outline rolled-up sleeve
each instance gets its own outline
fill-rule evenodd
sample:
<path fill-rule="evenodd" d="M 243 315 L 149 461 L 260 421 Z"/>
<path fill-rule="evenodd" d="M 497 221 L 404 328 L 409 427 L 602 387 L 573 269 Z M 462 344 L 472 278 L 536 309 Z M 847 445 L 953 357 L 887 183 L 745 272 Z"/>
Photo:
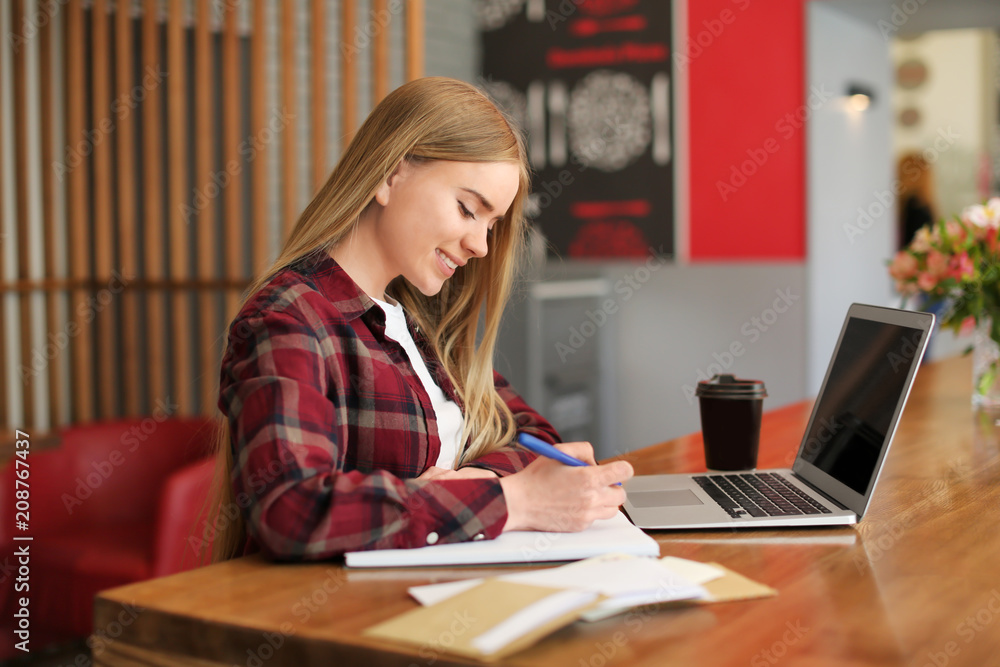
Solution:
<path fill-rule="evenodd" d="M 322 559 L 349 551 L 379 548 L 406 548 L 468 540 L 480 534 L 492 538 L 500 533 L 508 517 L 499 479 L 434 480 L 403 479 L 384 470 L 344 471 L 347 430 L 342 422 L 350 414 L 343 405 L 343 379 L 336 371 L 336 338 L 318 329 L 292 304 L 283 309 L 269 309 L 235 320 L 230 329 L 227 350 L 222 366 L 219 406 L 228 419 L 234 462 L 230 480 L 251 537 L 268 557 L 285 560 Z"/>

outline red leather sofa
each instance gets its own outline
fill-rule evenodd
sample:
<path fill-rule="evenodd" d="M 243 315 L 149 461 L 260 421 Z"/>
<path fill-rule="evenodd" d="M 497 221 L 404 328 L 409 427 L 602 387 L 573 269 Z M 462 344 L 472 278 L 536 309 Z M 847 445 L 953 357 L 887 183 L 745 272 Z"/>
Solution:
<path fill-rule="evenodd" d="M 85 637 L 92 633 L 93 596 L 101 590 L 189 569 L 200 564 L 194 548 L 204 535 L 205 516 L 200 516 L 215 467 L 209 451 L 217 428 L 209 418 L 147 417 L 74 425 L 61 430 L 59 447 L 28 453 L 30 512 L 28 532 L 15 529 L 15 465 L 12 459 L 0 471 L 0 631 L 6 639 L 0 649 L 0 659 L 24 654 L 12 647 L 14 634 L 13 618 L 17 597 L 29 597 L 30 647 L 33 653 L 47 644 Z M 16 590 L 19 565 L 15 549 L 29 544 L 28 592 Z M 14 535 L 31 535 L 33 541 L 14 541 Z"/>

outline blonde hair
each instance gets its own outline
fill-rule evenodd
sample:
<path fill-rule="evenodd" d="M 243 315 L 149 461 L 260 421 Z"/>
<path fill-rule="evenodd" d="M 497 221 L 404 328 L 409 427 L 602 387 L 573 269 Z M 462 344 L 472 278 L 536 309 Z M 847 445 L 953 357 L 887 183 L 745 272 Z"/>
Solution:
<path fill-rule="evenodd" d="M 487 256 L 462 266 L 435 296 L 425 296 L 400 277 L 390 283 L 386 293 L 400 301 L 429 340 L 464 407 L 463 441 L 468 443 L 458 462 L 472 460 L 509 442 L 517 431 L 512 412 L 495 391 L 492 359 L 503 312 L 525 246 L 526 224 L 522 213 L 531 182 L 523 139 L 497 107 L 478 89 L 467 83 L 443 77 L 430 77 L 409 82 L 387 95 L 368 116 L 318 193 L 301 214 L 274 263 L 251 283 L 244 295 L 241 306 L 280 271 L 313 251 L 329 251 L 353 229 L 381 184 L 402 160 L 422 161 L 509 162 L 519 165 L 518 192 L 503 219 L 494 227 Z M 209 516 L 214 528 L 212 560 L 220 561 L 240 554 L 246 540 L 246 525 L 234 497 L 231 479 L 233 460 L 228 419 L 220 419 L 212 497 L 209 501 Z M 477 346 L 479 319 L 485 305 L 483 330 Z"/>

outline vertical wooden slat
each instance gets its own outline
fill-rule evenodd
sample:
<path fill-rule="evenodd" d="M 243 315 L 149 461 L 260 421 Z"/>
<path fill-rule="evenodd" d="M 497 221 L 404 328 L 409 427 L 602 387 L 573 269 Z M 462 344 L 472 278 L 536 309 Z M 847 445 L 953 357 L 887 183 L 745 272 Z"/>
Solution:
<path fill-rule="evenodd" d="M 406 77 L 408 81 L 422 77 L 424 70 L 424 34 L 425 30 L 424 23 L 425 15 L 424 0 L 408 0 L 406 7 L 405 25 L 406 39 Z"/>
<path fill-rule="evenodd" d="M 345 49 L 341 61 L 341 119 L 342 123 L 341 132 L 341 146 L 346 147 L 350 142 L 357 125 L 357 80 L 355 59 L 351 55 L 354 49 Z M 341 42 L 347 46 L 353 44 L 356 21 L 356 13 L 355 0 L 342 0 L 341 27 Z"/>
<path fill-rule="evenodd" d="M 203 189 L 211 182 L 213 142 L 209 139 L 215 135 L 214 125 L 213 82 L 214 60 L 212 56 L 210 0 L 197 0 L 194 34 L 196 129 L 196 181 L 198 189 Z M 203 414 L 212 414 L 216 403 L 217 357 L 215 342 L 217 336 L 215 298 L 211 289 L 202 289 L 199 293 L 199 309 L 201 317 L 201 326 L 199 341 L 203 362 L 199 376 L 201 380 L 202 402 L 201 410 Z M 215 278 L 216 257 L 215 230 L 216 208 L 214 198 L 204 197 L 197 212 L 198 246 L 198 274 L 201 279 L 208 280 Z"/>
<path fill-rule="evenodd" d="M 224 163 L 228 165 L 232 161 L 240 162 L 241 158 L 238 152 L 242 133 L 242 122 L 240 86 L 240 51 L 237 10 L 231 8 L 225 13 L 222 44 L 223 110 L 223 147 Z M 242 201 L 242 170 L 239 174 L 231 174 L 229 184 L 225 192 L 225 258 L 226 276 L 232 279 L 238 279 L 243 275 L 242 264 L 242 239 L 245 231 Z M 226 313 L 235 317 L 239 296 L 235 290 L 226 290 Z"/>
<path fill-rule="evenodd" d="M 95 243 L 95 260 L 94 275 L 100 290 L 109 284 L 113 263 L 111 168 L 110 159 L 111 142 L 109 136 L 112 132 L 110 115 L 108 14 L 107 0 L 94 0 L 91 10 L 92 30 L 92 132 L 95 137 L 93 149 L 94 168 L 93 183 Z M 115 351 L 112 303 L 95 314 L 100 355 L 98 359 L 99 381 L 98 393 L 101 417 L 108 418 L 115 415 L 116 382 L 115 371 L 119 358 Z"/>
<path fill-rule="evenodd" d="M 135 130 L 134 113 L 130 109 L 117 115 L 117 161 L 118 205 L 121 273 L 126 282 L 136 279 L 138 262 L 135 163 Z M 140 414 L 140 386 L 138 340 L 138 325 L 139 315 L 136 294 L 127 288 L 119 296 L 122 308 L 122 346 L 120 358 L 123 369 L 123 385 L 124 413 L 130 417 Z M 130 2 L 119 1 L 115 11 L 115 22 L 117 99 L 131 99 L 134 77 L 133 58 L 133 35 Z"/>
<path fill-rule="evenodd" d="M 311 72 L 312 122 L 313 174 L 314 189 L 318 190 L 325 181 L 327 174 L 326 149 L 326 125 L 325 121 L 326 105 L 325 87 L 326 39 L 325 0 L 312 0 L 312 61 Z"/>
<path fill-rule="evenodd" d="M 12 417 L 8 413 L 8 392 L 14 388 L 8 388 L 6 334 L 6 326 L 0 326 L 0 425 L 3 429 L 5 437 L 8 431 L 13 431 L 18 425 L 12 424 Z M 4 154 L 4 130 L 0 124 L 0 280 L 6 280 L 5 267 L 5 251 L 4 244 L 14 242 L 6 236 L 6 228 L 3 219 L 6 210 L 5 205 L 6 198 L 10 196 L 5 190 L 3 158 Z M 0 3 L 0 11 L 3 15 L 0 24 L 12 26 L 8 3 Z M 0 291 L 0 312 L 6 312 L 6 292 Z M 7 113 L 6 108 L 0 108 L 0 113 Z M 4 81 L 0 81 L 0 85 L 5 85 Z M 0 95 L 0 102 L 4 97 Z M 7 48 L 5 44 L 2 48 Z"/>
<path fill-rule="evenodd" d="M 265 268 L 271 248 L 270 239 L 269 210 L 268 145 L 259 145 L 251 167 L 252 178 L 253 226 L 254 230 L 252 242 L 253 264 L 251 273 L 255 275 Z M 268 89 L 268 76 L 266 64 L 266 0 L 255 0 L 253 6 L 251 46 L 251 74 L 250 78 L 251 100 L 251 133 L 256 134 L 265 127 Z M 233 317 L 236 313 L 227 307 L 227 317 Z"/>
<path fill-rule="evenodd" d="M 42 190 L 45 272 L 45 278 L 52 279 L 56 276 L 55 268 L 60 260 L 55 254 L 57 233 L 54 202 L 58 195 L 55 174 L 50 167 L 57 160 L 53 138 L 52 49 L 53 45 L 51 21 L 39 27 L 40 130 L 41 134 Z M 61 383 L 58 364 L 54 358 L 48 363 L 48 398 L 53 427 L 59 423 L 59 415 L 63 414 Z M 58 308 L 58 292 L 54 287 L 45 290 L 46 319 L 50 331 L 55 333 L 59 321 Z"/>
<path fill-rule="evenodd" d="M 187 143 L 184 20 L 184 0 L 170 0 L 167 27 L 168 93 L 168 163 L 169 205 L 167 219 L 170 240 L 171 278 L 180 282 L 188 277 L 188 228 L 184 215 L 184 206 L 187 200 Z M 172 294 L 171 309 L 175 401 L 180 414 L 190 414 L 192 410 L 190 316 L 187 290 L 175 287 Z"/>
<path fill-rule="evenodd" d="M 287 0 L 281 3 L 282 11 L 281 78 L 283 86 L 283 112 L 289 118 L 294 119 L 296 112 L 295 39 L 296 35 L 295 16 L 298 0 Z M 283 154 L 282 170 L 284 187 L 283 198 L 283 215 L 286 234 L 294 225 L 298 211 L 298 179 L 296 141 L 296 127 L 293 119 L 284 128 L 282 140 Z"/>
<path fill-rule="evenodd" d="M 163 150 L 160 133 L 162 128 L 161 93 L 159 87 L 155 86 L 148 91 L 144 105 L 143 144 L 144 178 L 143 188 L 145 227 L 145 277 L 150 280 L 164 279 L 164 264 L 162 252 L 163 226 L 163 195 L 162 180 Z M 164 319 L 163 312 L 164 300 L 162 291 L 154 288 L 146 294 L 147 312 L 147 345 L 149 398 L 151 402 L 166 396 L 166 381 Z M 146 0 L 143 11 L 142 29 L 143 71 L 163 71 L 160 52 L 158 0 Z M 167 78 L 172 77 L 168 70 Z"/>
<path fill-rule="evenodd" d="M 73 319 L 70 330 L 76 333 L 72 340 L 72 377 L 74 408 L 71 413 L 72 422 L 85 422 L 94 419 L 94 393 L 92 384 L 93 364 L 91 352 L 91 324 L 86 322 L 83 313 L 88 290 L 82 286 L 89 276 L 88 199 L 87 163 L 83 160 L 72 168 L 67 163 L 68 175 L 67 221 L 70 243 L 70 276 L 79 285 L 71 291 L 70 307 Z M 86 99 L 83 85 L 85 81 L 84 22 L 81 0 L 69 0 L 66 16 L 66 45 L 65 56 L 66 90 L 67 143 L 72 151 L 84 137 L 84 106 Z"/>
<path fill-rule="evenodd" d="M 389 59 L 390 61 L 388 34 L 389 26 L 388 21 L 383 21 L 382 17 L 388 17 L 388 0 L 372 0 L 373 21 L 375 34 L 373 41 L 373 106 L 383 99 L 389 92 Z"/>
<path fill-rule="evenodd" d="M 28 142 L 24 132 L 18 130 L 26 126 L 27 116 L 26 47 L 14 48 L 13 63 L 14 149 L 15 156 L 17 249 L 19 279 L 26 280 L 31 277 L 30 268 L 28 202 Z M 18 292 L 20 341 L 20 366 L 31 370 L 27 373 L 21 373 L 21 384 L 15 389 L 23 394 L 25 425 L 34 426 L 36 422 L 34 399 L 35 371 L 31 347 L 31 334 L 30 291 Z M 24 21 L 23 0 L 16 0 L 12 3 L 14 29 L 19 30 Z"/>

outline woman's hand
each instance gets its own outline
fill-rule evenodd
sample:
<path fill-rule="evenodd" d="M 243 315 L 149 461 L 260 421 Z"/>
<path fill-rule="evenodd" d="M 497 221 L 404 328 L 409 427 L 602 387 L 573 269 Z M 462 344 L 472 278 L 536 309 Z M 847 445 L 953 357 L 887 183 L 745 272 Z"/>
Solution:
<path fill-rule="evenodd" d="M 555 445 L 560 450 L 592 465 L 585 467 L 568 466 L 546 457 L 539 457 L 520 472 L 500 478 L 507 506 L 508 518 L 503 530 L 530 530 L 572 532 L 587 529 L 595 520 L 613 517 L 625 500 L 625 491 L 618 484 L 632 477 L 634 473 L 631 465 L 623 460 L 596 466 L 591 445 L 585 441 Z"/>
<path fill-rule="evenodd" d="M 457 479 L 494 478 L 499 476 L 495 473 L 487 469 L 472 467 L 464 467 L 457 470 L 448 469 L 435 466 L 431 466 L 416 478 L 425 480 L 432 479 L 446 480 Z"/>

